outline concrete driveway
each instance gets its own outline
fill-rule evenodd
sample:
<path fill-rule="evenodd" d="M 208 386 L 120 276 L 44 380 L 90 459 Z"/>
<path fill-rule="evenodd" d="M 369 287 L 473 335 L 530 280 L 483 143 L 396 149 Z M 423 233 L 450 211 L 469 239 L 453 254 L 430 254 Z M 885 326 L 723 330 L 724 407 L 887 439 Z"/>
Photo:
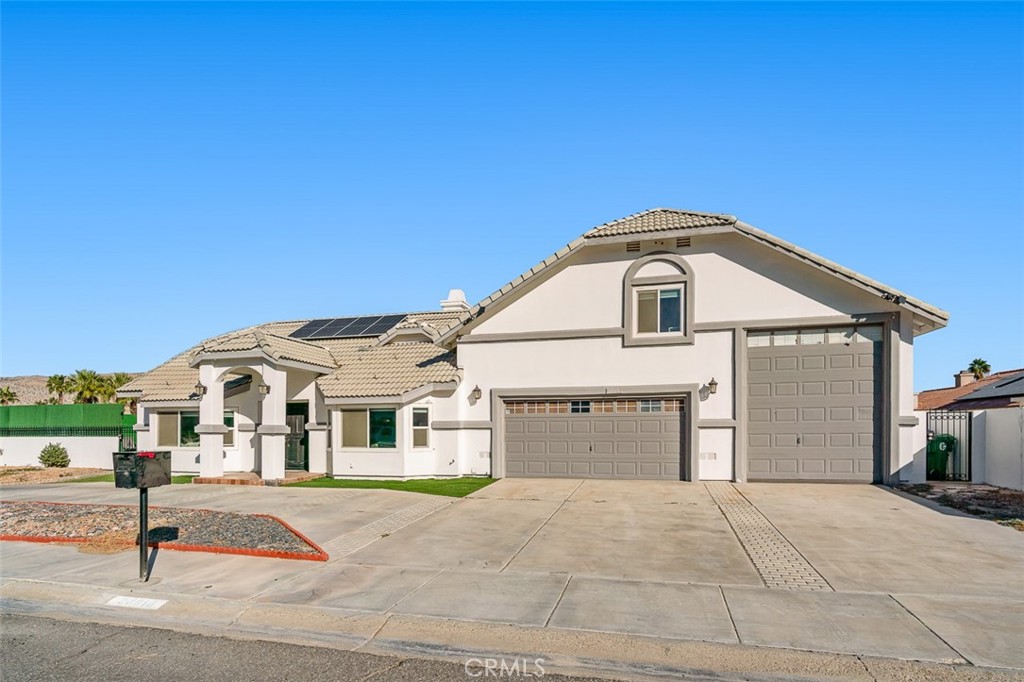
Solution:
<path fill-rule="evenodd" d="M 224 626 L 241 627 L 261 609 L 297 609 L 349 614 L 345 623 L 362 623 L 370 639 L 400 638 L 401 617 L 515 625 L 561 631 L 612 633 L 932 661 L 1024 668 L 1018 633 L 1024 631 L 1024 533 L 934 507 L 878 487 L 810 484 L 751 484 L 533 479 L 504 479 L 460 501 L 392 491 L 174 486 L 161 489 L 153 504 L 274 513 L 322 545 L 332 556 L 327 564 L 161 551 L 148 591 L 181 599 L 217 597 L 239 604 L 237 612 L 222 604 Z M 129 585 L 136 566 L 129 555 L 88 556 L 68 547 L 2 543 L 4 598 L 32 591 L 20 578 L 87 585 L 100 590 Z M 117 503 L 108 485 L 78 484 L 1 490 L 2 498 Z"/>

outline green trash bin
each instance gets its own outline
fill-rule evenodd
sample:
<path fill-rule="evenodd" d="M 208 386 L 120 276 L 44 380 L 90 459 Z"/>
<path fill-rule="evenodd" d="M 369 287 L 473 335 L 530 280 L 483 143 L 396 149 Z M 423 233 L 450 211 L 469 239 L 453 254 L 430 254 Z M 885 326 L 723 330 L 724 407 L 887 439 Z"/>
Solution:
<path fill-rule="evenodd" d="M 955 451 L 957 440 L 954 436 L 947 434 L 937 434 L 927 443 L 927 480 L 946 480 L 948 463 Z"/>

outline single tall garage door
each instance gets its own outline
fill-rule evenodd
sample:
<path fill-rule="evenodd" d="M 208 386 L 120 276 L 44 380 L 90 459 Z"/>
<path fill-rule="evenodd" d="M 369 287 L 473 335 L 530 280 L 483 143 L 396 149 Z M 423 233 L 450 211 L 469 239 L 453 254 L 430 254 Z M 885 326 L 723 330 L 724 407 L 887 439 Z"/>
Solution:
<path fill-rule="evenodd" d="M 680 480 L 683 400 L 672 397 L 655 398 L 518 400 L 505 402 L 505 444 L 506 474 L 511 477 L 553 477 Z"/>
<path fill-rule="evenodd" d="M 880 407 L 882 330 L 880 326 L 748 332 L 747 342 L 748 374 L 747 426 L 748 436 L 748 476 L 750 480 L 797 480 L 873 482 L 881 479 L 880 452 Z"/>

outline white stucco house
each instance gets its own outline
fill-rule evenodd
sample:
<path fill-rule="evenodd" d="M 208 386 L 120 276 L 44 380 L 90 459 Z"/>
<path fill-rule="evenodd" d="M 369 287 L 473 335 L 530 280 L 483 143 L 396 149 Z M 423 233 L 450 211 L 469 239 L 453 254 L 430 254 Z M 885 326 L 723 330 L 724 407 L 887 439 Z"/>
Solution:
<path fill-rule="evenodd" d="M 273 322 L 207 339 L 126 385 L 119 394 L 139 400 L 138 436 L 140 449 L 172 449 L 174 470 L 216 477 L 232 471 L 252 471 L 273 482 L 293 468 L 343 477 L 513 476 L 890 482 L 924 479 L 924 466 L 915 460 L 912 376 L 914 337 L 946 326 L 947 313 L 757 229 L 729 215 L 656 208 L 595 227 L 471 307 L 455 289 L 436 311 L 369 317 Z"/>

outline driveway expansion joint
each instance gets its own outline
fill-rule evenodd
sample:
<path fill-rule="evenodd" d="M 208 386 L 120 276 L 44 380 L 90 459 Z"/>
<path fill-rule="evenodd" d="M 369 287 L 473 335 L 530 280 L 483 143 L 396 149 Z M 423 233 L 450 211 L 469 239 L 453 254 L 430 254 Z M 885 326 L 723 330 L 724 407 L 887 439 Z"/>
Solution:
<path fill-rule="evenodd" d="M 705 483 L 706 489 L 723 514 L 765 585 L 771 589 L 809 590 L 835 591 L 828 583 L 765 516 L 729 482 Z"/>

